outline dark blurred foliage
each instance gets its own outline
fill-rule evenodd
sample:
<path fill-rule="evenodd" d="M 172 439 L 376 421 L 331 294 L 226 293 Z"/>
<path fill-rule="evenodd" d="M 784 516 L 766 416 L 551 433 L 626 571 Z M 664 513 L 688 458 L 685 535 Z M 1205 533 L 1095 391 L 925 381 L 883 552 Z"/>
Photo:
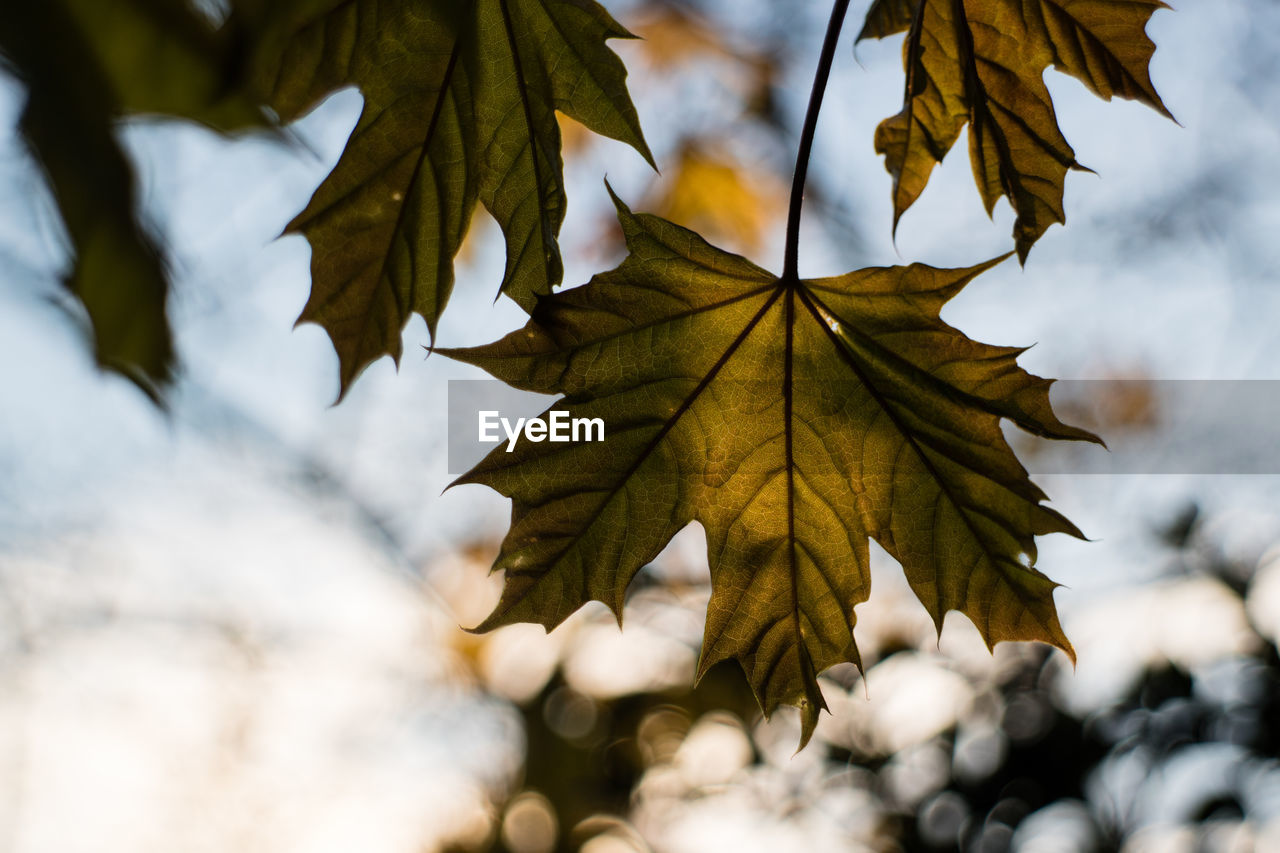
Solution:
<path fill-rule="evenodd" d="M 878 848 L 897 851 L 987 853 L 1034 848 L 1035 836 L 1056 838 L 1053 850 L 1119 851 L 1150 823 L 1134 813 L 1134 803 L 1172 768 L 1209 748 L 1225 749 L 1233 769 L 1222 779 L 1209 773 L 1178 797 L 1176 824 L 1194 831 L 1196 850 L 1252 849 L 1225 843 L 1214 830 L 1268 818 L 1255 812 L 1247 767 L 1274 769 L 1280 756 L 1280 657 L 1275 644 L 1255 631 L 1251 640 L 1256 653 L 1188 671 L 1167 662 L 1147 667 L 1121 700 L 1078 716 L 1064 707 L 1060 694 L 1073 676 L 1047 648 L 1030 646 L 990 684 L 971 679 L 977 697 L 968 715 L 927 744 L 951 757 L 944 775 L 904 800 L 892 776 L 905 757 L 837 745 L 819 735 L 807 749 L 822 751 L 823 777 L 852 783 L 870 788 L 882 814 Z M 538 850 L 574 851 L 601 832 L 628 839 L 629 849 L 652 849 L 628 823 L 646 771 L 671 763 L 688 731 L 705 715 L 744 722 L 756 735 L 747 775 L 769 762 L 758 740 L 759 710 L 738 668 L 723 665 L 712 670 L 697 689 L 634 693 L 601 701 L 576 692 L 559 672 L 521 709 L 528 744 L 525 768 L 505 809 L 508 816 L 533 796 L 554 816 L 555 835 L 526 839 L 495 829 L 486 850 L 522 853 Z M 1172 575 L 1204 575 L 1221 582 L 1243 601 L 1253 567 L 1223 556 L 1204 531 L 1200 512 L 1192 505 L 1171 519 L 1157 536 L 1173 557 Z M 852 673 L 848 686 L 855 702 L 862 700 L 861 678 Z M 995 718 L 994 730 L 971 725 L 975 717 Z M 911 651 L 889 646 L 878 663 Z M 792 792 L 799 802 L 814 793 L 802 787 Z M 1141 768 L 1135 776 L 1115 772 L 1123 766 Z M 554 836 L 551 848 L 540 842 Z"/>
<path fill-rule="evenodd" d="M 117 140 L 117 123 L 125 117 L 166 115 L 195 121 L 222 132 L 264 125 L 264 116 L 242 87 L 243 41 L 216 27 L 189 4 L 167 0 L 124 0 L 109 4 L 94 0 L 60 0 L 37 3 L 7 3 L 0 7 L 0 67 L 12 73 L 26 90 L 27 100 L 18 129 L 46 177 L 65 229 L 69 262 L 63 282 L 72 299 L 64 307 L 83 322 L 99 366 L 123 374 L 158 403 L 175 370 L 175 354 L 166 312 L 170 276 L 161 251 L 137 204 L 135 167 Z"/>
<path fill-rule="evenodd" d="M 709 713 L 725 711 L 741 719 L 751 719 L 757 712 L 756 703 L 739 669 L 728 663 L 711 669 L 697 690 L 631 694 L 603 703 L 577 693 L 560 678 L 553 678 L 535 699 L 522 709 L 527 741 L 523 787 L 544 794 L 553 805 L 559 827 L 584 828 L 586 832 L 560 833 L 558 850 L 576 850 L 592 827 L 591 818 L 604 814 L 626 817 L 632 792 L 649 766 L 670 759 L 694 721 Z M 494 849 L 506 850 L 499 839 Z"/>

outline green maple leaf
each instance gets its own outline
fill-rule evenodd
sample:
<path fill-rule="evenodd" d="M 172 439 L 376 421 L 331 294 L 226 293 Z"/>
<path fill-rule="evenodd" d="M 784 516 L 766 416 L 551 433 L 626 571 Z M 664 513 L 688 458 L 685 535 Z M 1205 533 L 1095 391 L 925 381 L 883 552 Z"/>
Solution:
<path fill-rule="evenodd" d="M 598 133 L 629 143 L 652 162 L 625 85 L 626 71 L 605 40 L 632 36 L 592 0 L 402 0 L 310 1 L 324 12 L 292 26 L 278 54 L 258 72 L 274 108 L 285 120 L 298 116 L 336 88 L 355 84 L 365 97 L 363 113 L 338 164 L 288 230 L 303 232 L 312 245 L 313 290 L 299 322 L 315 322 L 326 329 L 338 353 L 343 394 L 365 366 L 383 355 L 401 356 L 401 332 L 414 311 L 424 317 L 432 337 L 453 287 L 453 261 L 467 231 L 478 199 L 498 221 L 507 239 L 507 264 L 501 290 L 527 309 L 562 280 L 558 235 L 565 211 L 558 109 Z"/>
<path fill-rule="evenodd" d="M 263 115 L 239 86 L 235 45 L 185 4 L 162 0 L 123 0 L 111 4 L 95 0 L 53 0 L 35 3 L 6 3 L 0 6 L 0 57 L 27 88 L 27 102 L 20 121 L 21 134 L 45 173 L 66 230 L 72 262 L 64 284 L 82 307 L 98 365 L 126 376 L 158 402 L 174 370 L 174 351 L 166 311 L 168 274 L 156 242 L 138 220 L 134 169 L 114 136 L 118 119 L 139 114 L 175 116 L 194 120 L 223 131 L 264 124 Z"/>
<path fill-rule="evenodd" d="M 866 269 L 835 278 L 788 281 L 708 244 L 698 235 L 652 215 L 635 215 L 617 202 L 630 254 L 621 266 L 581 286 L 541 299 L 526 327 L 488 346 L 442 351 L 523 390 L 565 395 L 555 409 L 606 422 L 606 440 L 590 444 L 518 443 L 510 453 L 502 446 L 456 482 L 486 484 L 513 500 L 512 524 L 494 568 L 507 573 L 502 599 L 478 631 L 525 620 L 552 628 L 589 600 L 603 600 L 620 618 L 627 585 L 681 528 L 696 520 L 706 528 L 712 588 L 699 673 L 725 658 L 740 661 L 766 714 L 785 702 L 801 707 L 806 741 L 824 704 L 815 676 L 830 665 L 859 659 L 853 636 L 854 608 L 869 597 L 869 538 L 875 538 L 899 563 L 940 630 L 945 612 L 958 609 L 973 620 L 987 642 L 1040 639 L 1072 654 L 1051 598 L 1056 585 L 1034 568 L 1036 534 L 1080 532 L 1047 506 L 1001 435 L 1002 417 L 1040 436 L 1097 441 L 1095 436 L 1059 422 L 1049 406 L 1049 384 L 1015 365 L 1021 349 L 977 344 L 938 319 L 942 306 L 975 276 L 1001 259 L 963 270 L 918 266 Z"/>
<path fill-rule="evenodd" d="M 1042 72 L 1050 65 L 1076 78 L 1102 98 L 1133 98 L 1169 116 L 1150 79 L 1148 67 L 1155 48 L 1144 30 L 1153 12 L 1168 6 L 1160 0 L 874 0 L 860 38 L 879 38 L 905 31 L 904 59 L 906 86 L 903 111 L 880 124 L 874 142 L 893 178 L 894 226 L 925 189 L 934 166 L 944 158 L 968 123 L 972 171 L 988 215 L 1002 196 L 1007 197 L 1017 216 L 1013 234 L 1021 260 L 1052 223 L 1064 223 L 1063 196 L 1066 171 L 1082 168 L 1059 127 Z"/>

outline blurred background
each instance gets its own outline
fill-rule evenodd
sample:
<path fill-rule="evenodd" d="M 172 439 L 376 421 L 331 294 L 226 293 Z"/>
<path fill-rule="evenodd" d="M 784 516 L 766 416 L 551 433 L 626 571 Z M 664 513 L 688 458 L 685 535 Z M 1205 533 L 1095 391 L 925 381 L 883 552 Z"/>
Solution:
<path fill-rule="evenodd" d="M 858 640 L 868 672 L 839 667 L 822 678 L 831 711 L 804 752 L 790 712 L 763 721 L 739 671 L 721 667 L 691 689 L 708 587 L 702 531 L 689 529 L 634 584 L 622 632 L 601 607 L 587 607 L 550 635 L 531 625 L 467 634 L 496 600 L 501 580 L 487 573 L 509 515 L 505 500 L 478 487 L 444 490 L 446 381 L 482 375 L 426 353 L 421 320 L 406 329 L 404 364 L 375 363 L 336 408 L 337 361 L 318 327 L 291 328 L 310 287 L 305 240 L 276 237 L 336 161 L 361 108 L 358 93 L 339 92 L 281 137 L 219 135 L 187 123 L 133 119 L 119 130 L 137 166 L 143 216 L 165 248 L 176 286 L 169 303 L 181 368 L 166 415 L 124 379 L 99 372 L 59 297 L 66 255 L 54 204 L 15 128 L 25 93 L 0 72 L 0 762 L 0 849 L 16 853 L 562 851 L 1132 851 L 1280 851 L 1280 479 L 1272 475 L 1054 474 L 1036 480 L 1093 541 L 1041 539 L 1040 568 L 1067 586 L 1056 595 L 1079 665 L 1041 646 L 1005 644 L 989 655 L 969 622 L 952 613 L 940 641 L 891 560 L 877 551 L 873 595 L 859 610 Z M 974 282 L 943 316 L 972 337 L 999 344 L 1037 344 L 1022 360 L 1033 373 L 1075 379 L 1256 380 L 1262 394 L 1280 381 L 1280 66 L 1280 1 L 1176 0 L 1152 19 L 1153 81 L 1180 125 L 1128 102 L 1102 103 L 1071 79 L 1049 72 L 1060 121 L 1081 162 L 1098 172 L 1068 176 L 1068 227 L 1051 229 L 1022 269 L 1007 263 Z M 610 12 L 647 41 L 617 43 L 661 176 L 625 148 L 565 125 L 569 214 L 562 234 L 569 286 L 622 257 L 603 177 L 635 208 L 661 213 L 777 270 L 790 167 L 829 6 L 800 0 L 605 0 Z M 818 134 L 802 241 L 801 274 L 824 275 L 901 260 L 967 266 L 1009 249 L 1012 214 L 1003 203 L 988 222 L 972 183 L 963 139 L 891 241 L 890 181 L 872 147 L 873 128 L 902 103 L 901 37 L 851 46 L 868 2 L 854 0 Z M 498 229 L 478 218 L 438 340 L 452 346 L 487 342 L 523 323 L 513 303 L 492 303 L 504 260 Z M 1160 432 L 1160 400 L 1123 395 L 1090 404 L 1087 425 L 1107 434 Z M 1274 451 L 1261 448 L 1258 470 L 1275 470 Z M 1037 445 L 1017 445 L 1034 470 Z"/>

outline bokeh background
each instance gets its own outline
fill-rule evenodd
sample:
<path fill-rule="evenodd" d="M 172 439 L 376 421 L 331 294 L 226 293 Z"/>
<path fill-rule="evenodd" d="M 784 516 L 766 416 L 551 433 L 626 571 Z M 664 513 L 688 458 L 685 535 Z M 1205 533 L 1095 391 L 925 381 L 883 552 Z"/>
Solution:
<path fill-rule="evenodd" d="M 338 93 L 281 137 L 225 137 L 179 122 L 133 121 L 120 130 L 138 165 L 145 217 L 168 250 L 177 287 L 170 304 L 183 367 L 166 415 L 124 380 L 99 373 L 58 296 L 65 254 L 54 205 L 14 128 L 25 96 L 13 80 L 0 76 L 0 766 L 0 849 L 14 853 L 554 851 L 1120 851 L 1280 851 L 1280 481 L 1274 475 L 1056 474 L 1036 479 L 1094 541 L 1042 539 L 1041 568 L 1067 586 L 1056 596 L 1080 663 L 1038 646 L 1005 644 L 989 655 L 969 623 L 952 613 L 940 641 L 891 560 L 877 551 L 873 599 L 859 609 L 858 639 L 868 670 L 834 669 L 822 681 L 831 712 L 803 753 L 792 714 L 762 720 L 738 671 L 722 667 L 691 689 L 708 587 L 702 532 L 688 529 L 634 585 L 622 632 L 602 608 L 588 607 L 550 635 L 530 625 L 468 635 L 496 598 L 501 580 L 486 574 L 507 521 L 506 501 L 476 486 L 444 492 L 446 381 L 480 374 L 424 352 L 425 326 L 409 324 L 402 367 L 377 362 L 336 408 L 337 360 L 318 327 L 290 328 L 308 293 L 308 249 L 301 237 L 275 238 L 335 162 L 360 110 L 358 93 Z M 1280 380 L 1280 3 L 1267 0 L 1176 0 L 1152 19 L 1153 80 L 1179 125 L 1128 102 L 1102 103 L 1065 76 L 1047 74 L 1064 131 L 1093 175 L 1068 176 L 1068 227 L 1051 229 L 1022 269 L 1007 263 L 971 285 L 944 316 L 975 339 L 1036 346 L 1022 360 L 1034 373 L 1075 379 Z M 653 175 L 632 151 L 566 126 L 570 213 L 563 232 L 569 285 L 620 259 L 603 177 L 637 208 L 660 212 L 777 269 L 787 185 L 827 5 L 797 0 L 606 0 L 606 7 L 647 41 L 618 43 L 661 175 Z M 966 265 L 1008 250 L 1012 215 L 1004 204 L 988 222 L 971 182 L 963 139 L 891 241 L 888 177 L 870 145 L 875 124 L 901 104 L 901 38 L 851 47 L 868 2 L 854 0 L 818 135 L 802 243 L 801 274 L 824 275 L 903 260 Z M 480 217 L 463 255 L 457 292 L 438 336 L 448 346 L 486 342 L 523 323 L 518 308 L 493 298 L 504 261 L 497 229 Z M 1160 400 L 1121 395 L 1089 410 L 1100 431 L 1160 431 Z"/>

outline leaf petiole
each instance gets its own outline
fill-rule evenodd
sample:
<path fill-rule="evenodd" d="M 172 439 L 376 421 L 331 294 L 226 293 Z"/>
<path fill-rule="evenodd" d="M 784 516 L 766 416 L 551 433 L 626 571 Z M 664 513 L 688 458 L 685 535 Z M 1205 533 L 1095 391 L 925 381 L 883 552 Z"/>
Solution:
<path fill-rule="evenodd" d="M 791 194 L 786 233 L 783 274 L 783 281 L 791 283 L 798 281 L 798 243 L 803 196 L 817 123 L 842 27 L 848 10 L 849 0 L 835 0 L 819 61 L 801 134 Z"/>

